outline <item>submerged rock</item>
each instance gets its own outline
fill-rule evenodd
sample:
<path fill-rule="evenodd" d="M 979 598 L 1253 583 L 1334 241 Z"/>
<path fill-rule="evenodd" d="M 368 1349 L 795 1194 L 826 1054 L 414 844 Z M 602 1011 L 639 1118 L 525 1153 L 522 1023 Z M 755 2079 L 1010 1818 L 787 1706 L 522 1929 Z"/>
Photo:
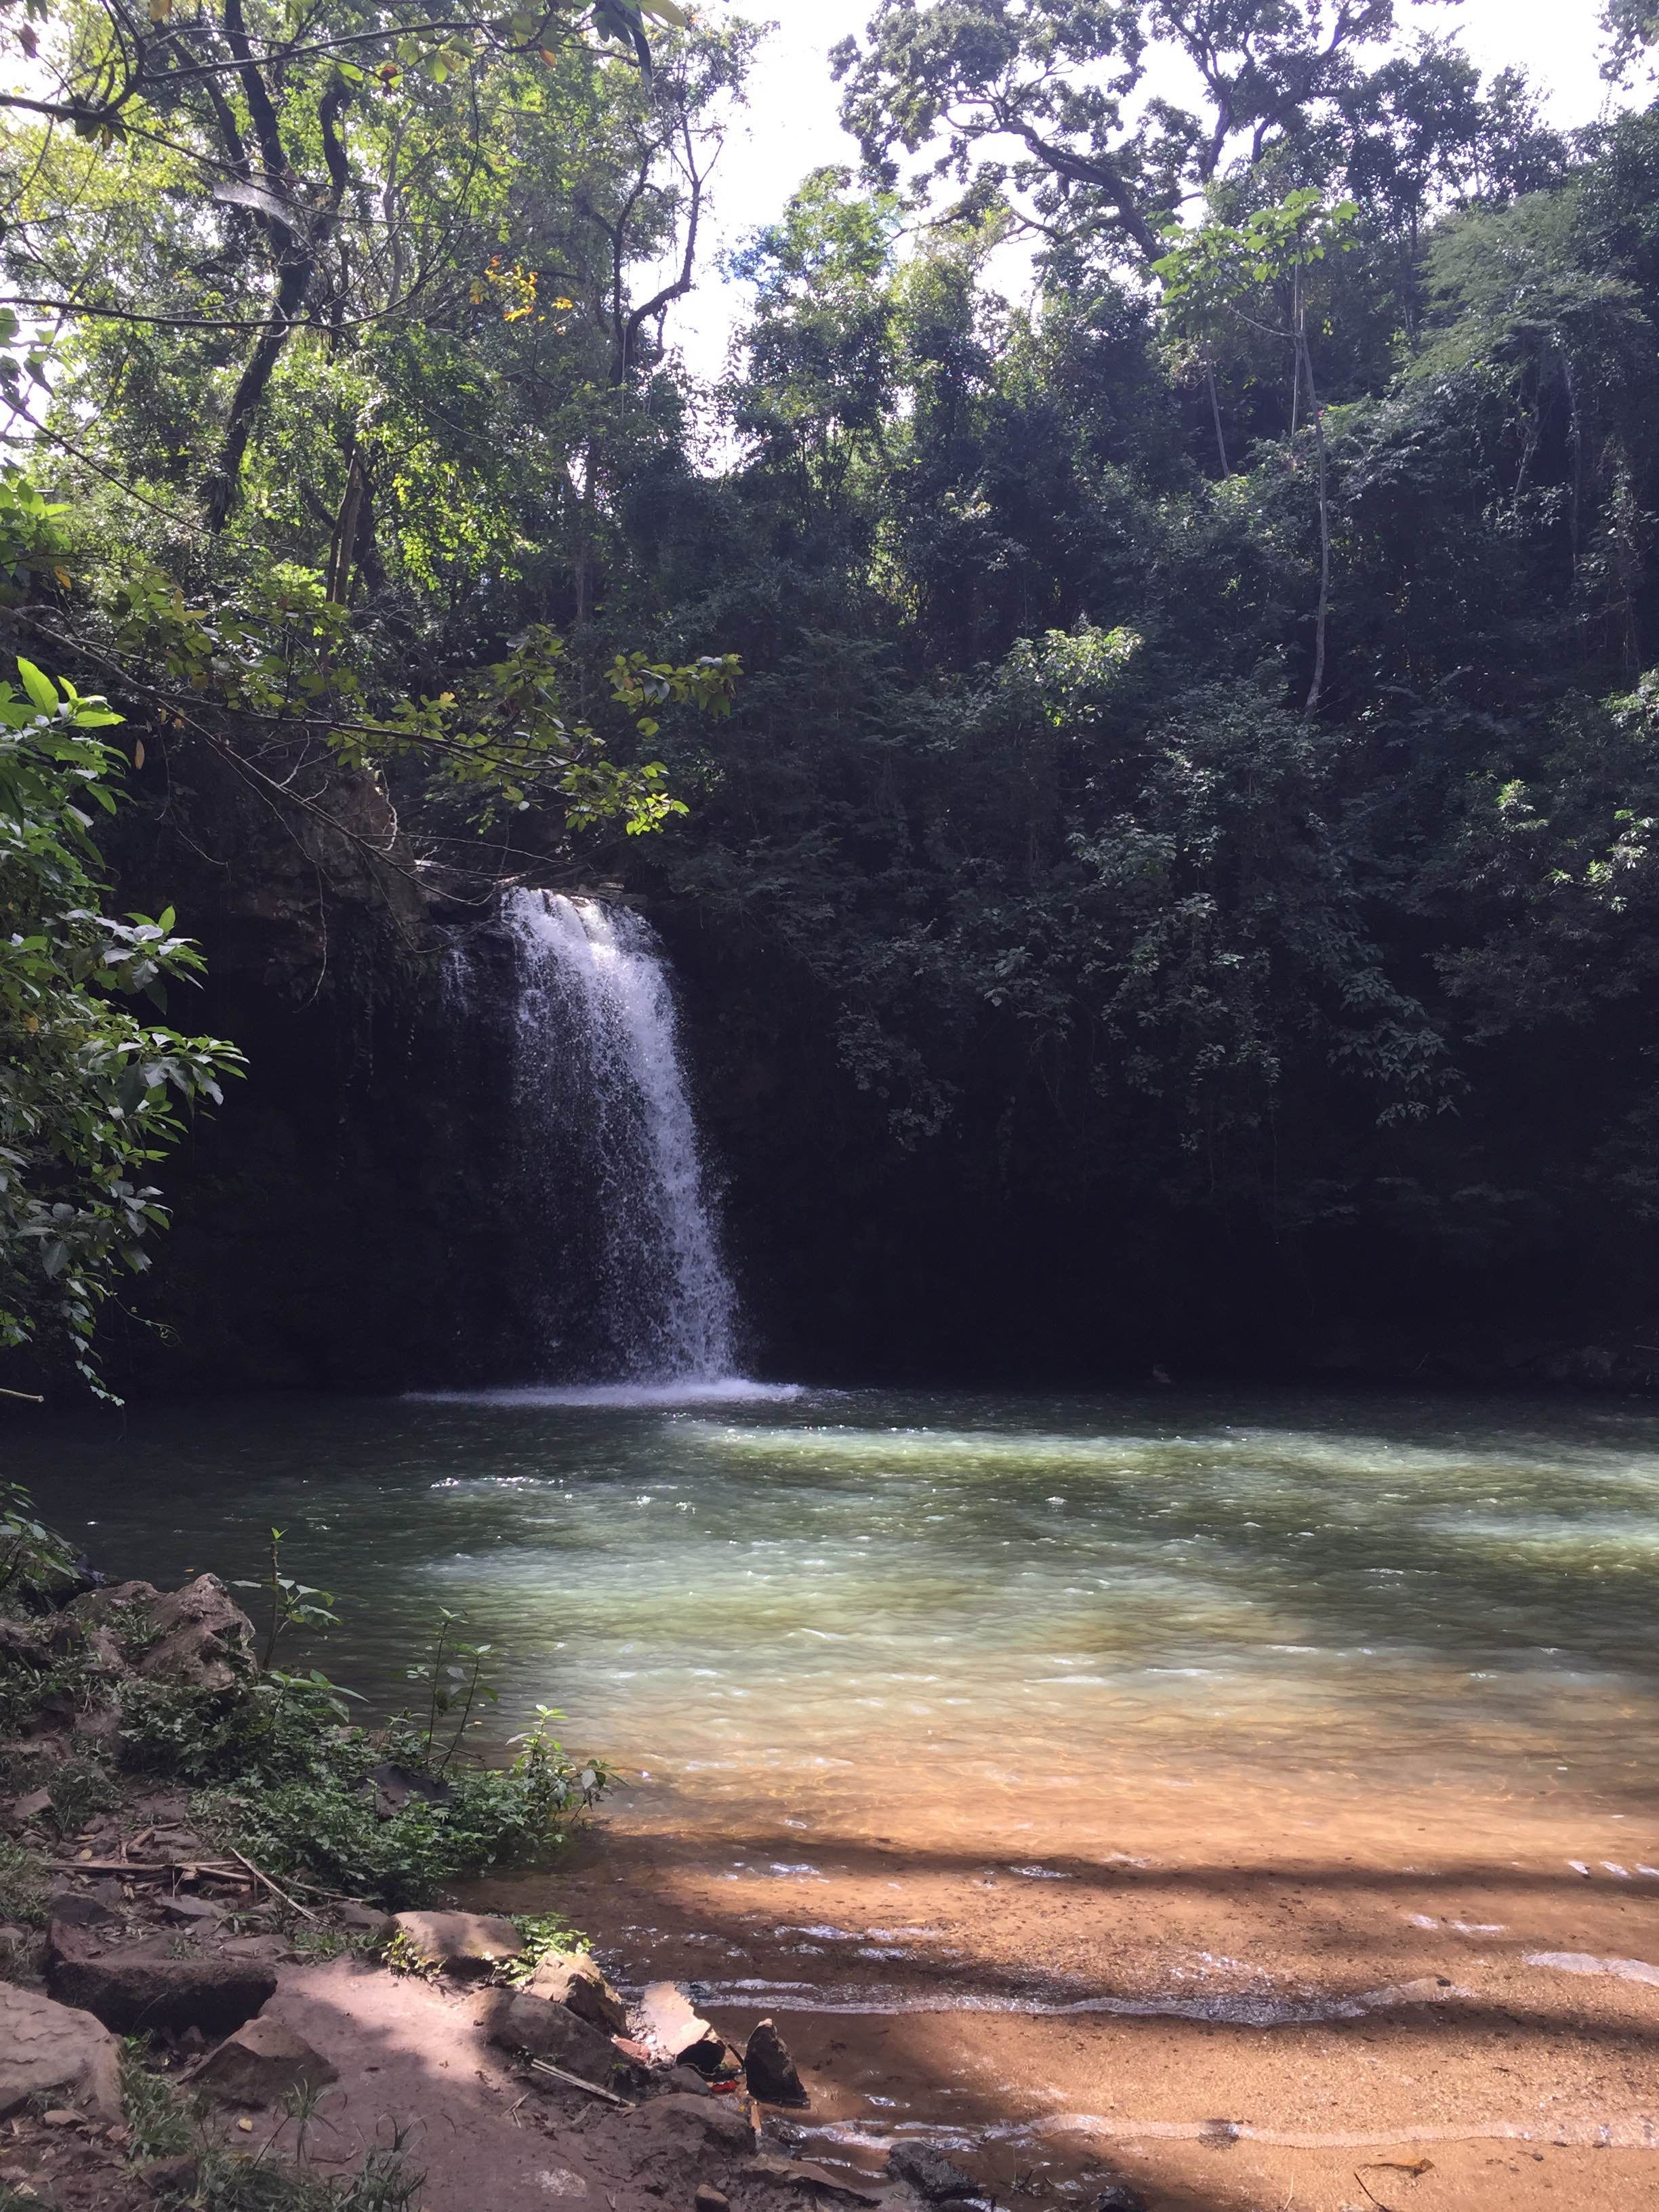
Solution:
<path fill-rule="evenodd" d="M 1149 2212 L 1146 2200 L 1127 2183 L 1121 2180 L 1112 2180 L 1095 2198 L 1095 2212 Z"/>
<path fill-rule="evenodd" d="M 410 1911 L 393 1916 L 393 1934 L 402 1936 L 419 1961 L 464 1979 L 484 1980 L 501 1964 L 517 1956 L 524 1948 L 513 1922 L 497 1915 Z"/>
<path fill-rule="evenodd" d="M 948 2203 L 959 2200 L 979 2199 L 985 2194 L 981 2185 L 937 2150 L 927 2144 L 907 2142 L 896 2145 L 890 2153 L 888 2171 L 890 2179 L 904 2182 L 929 2202 Z"/>
<path fill-rule="evenodd" d="M 817 2165 L 763 2155 L 752 2160 L 743 2170 L 744 2179 L 786 2190 L 798 2198 L 804 2195 L 823 2203 L 851 2205 L 876 2205 L 883 2202 L 883 2193 L 878 2189 L 862 2187 L 850 2173 L 836 2174 Z"/>
<path fill-rule="evenodd" d="M 191 2086 L 222 2102 L 251 2106 L 273 2106 L 297 2089 L 320 2087 L 337 2079 L 337 2069 L 303 2039 L 276 2020 L 259 2017 L 249 2021 L 211 2052 L 191 2075 Z"/>
<path fill-rule="evenodd" d="M 6 2117 L 39 2099 L 65 2100 L 106 2124 L 118 2124 L 122 2118 L 116 2038 L 89 2013 L 5 1983 L 0 1983 L 0 2118 Z"/>
<path fill-rule="evenodd" d="M 805 2107 L 810 2101 L 792 2056 L 770 2019 L 761 2021 L 749 2037 L 744 2053 L 743 2064 L 749 2092 L 762 2102 L 789 2107 Z"/>

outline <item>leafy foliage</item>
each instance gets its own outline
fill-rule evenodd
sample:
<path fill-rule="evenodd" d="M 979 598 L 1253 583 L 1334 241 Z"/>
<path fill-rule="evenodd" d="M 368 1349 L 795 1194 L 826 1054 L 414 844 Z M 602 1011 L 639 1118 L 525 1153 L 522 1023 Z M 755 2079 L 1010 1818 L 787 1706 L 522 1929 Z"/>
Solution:
<path fill-rule="evenodd" d="M 164 1012 L 166 981 L 191 978 L 203 966 L 195 945 L 176 933 L 173 916 L 114 918 L 101 911 L 104 888 L 88 805 L 112 813 L 118 756 L 96 732 L 120 720 L 104 704 L 20 658 L 17 684 L 0 681 L 0 1008 L 7 1062 L 0 1080 L 0 1344 L 23 1345 L 45 1325 L 66 1337 L 82 1373 L 98 1388 L 91 1341 L 97 1313 L 121 1277 L 149 1266 L 143 1239 L 167 1215 L 148 1173 L 182 1133 L 182 1110 L 199 1098 L 222 1099 L 221 1079 L 240 1061 L 234 1048 L 212 1038 L 186 1036 L 126 1010 L 120 1000 L 143 995 Z M 13 503 L 34 522 L 52 519 L 38 495 L 14 483 Z"/>

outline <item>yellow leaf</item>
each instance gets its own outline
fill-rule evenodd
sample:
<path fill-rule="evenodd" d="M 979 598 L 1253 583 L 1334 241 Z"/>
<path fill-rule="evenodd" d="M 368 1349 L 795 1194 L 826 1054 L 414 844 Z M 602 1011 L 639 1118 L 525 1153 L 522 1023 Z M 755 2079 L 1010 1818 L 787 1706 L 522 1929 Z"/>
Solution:
<path fill-rule="evenodd" d="M 149 15 L 151 21 L 157 23 L 164 22 L 169 19 L 173 11 L 173 0 L 149 0 Z"/>
<path fill-rule="evenodd" d="M 70 573 L 61 568 L 54 568 L 54 574 L 60 586 L 66 589 L 70 587 L 72 580 Z"/>
<path fill-rule="evenodd" d="M 135 742 L 133 763 L 135 769 L 143 769 L 145 759 L 145 749 L 142 738 Z"/>

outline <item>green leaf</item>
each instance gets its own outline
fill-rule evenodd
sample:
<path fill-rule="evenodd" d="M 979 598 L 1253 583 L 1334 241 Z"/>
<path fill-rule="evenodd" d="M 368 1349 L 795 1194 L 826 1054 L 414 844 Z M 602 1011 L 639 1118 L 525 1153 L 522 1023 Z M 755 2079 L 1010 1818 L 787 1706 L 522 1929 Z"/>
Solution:
<path fill-rule="evenodd" d="M 57 687 L 33 663 L 20 656 L 16 665 L 25 690 L 32 702 L 41 713 L 54 713 L 60 702 Z"/>

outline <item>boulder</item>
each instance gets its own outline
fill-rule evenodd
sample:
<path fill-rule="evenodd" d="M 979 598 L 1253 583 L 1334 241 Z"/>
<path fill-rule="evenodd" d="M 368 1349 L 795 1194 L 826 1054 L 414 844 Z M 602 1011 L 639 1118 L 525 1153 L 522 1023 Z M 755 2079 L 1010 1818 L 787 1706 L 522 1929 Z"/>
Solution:
<path fill-rule="evenodd" d="M 86 1928 L 114 1926 L 119 1923 L 120 1913 L 94 1893 L 64 1889 L 53 1893 L 47 1902 L 48 1919 L 63 1926 Z"/>
<path fill-rule="evenodd" d="M 35 2099 L 66 2100 L 106 2124 L 118 2124 L 122 2118 L 116 2038 L 89 2014 L 9 1984 L 0 1983 L 0 2118 L 18 2111 Z"/>
<path fill-rule="evenodd" d="M 696 2014 L 687 1994 L 672 1983 L 659 1982 L 647 1985 L 631 2022 L 634 2037 L 654 2054 L 660 2063 L 687 2063 L 702 2075 L 712 2077 L 732 2063 L 730 2052 L 711 2025 Z"/>
<path fill-rule="evenodd" d="M 162 1918 L 176 1923 L 194 1926 L 204 1931 L 219 1924 L 223 1917 L 220 1908 L 207 1899 L 185 1894 L 167 1897 L 161 1900 L 160 1909 Z"/>
<path fill-rule="evenodd" d="M 225 1584 L 216 1575 L 204 1572 L 178 1589 L 156 1598 L 146 1606 L 149 1628 L 163 1639 L 186 1626 L 204 1627 L 222 1638 L 227 1648 L 241 1656 L 252 1656 L 256 1637 L 252 1620 L 231 1598 Z"/>
<path fill-rule="evenodd" d="M 31 1823 L 40 1820 L 51 1810 L 52 1802 L 50 1793 L 46 1789 L 39 1789 L 13 1799 L 0 1815 L 0 1821 L 13 1832 Z"/>
<path fill-rule="evenodd" d="M 78 1620 L 94 1622 L 106 1620 L 112 1611 L 131 1607 L 149 1607 L 159 1601 L 161 1595 L 152 1583 L 135 1579 L 123 1583 L 95 1588 L 76 1597 L 63 1609 L 64 1616 Z"/>
<path fill-rule="evenodd" d="M 789 2051 L 769 2019 L 761 2021 L 751 2033 L 744 2048 L 743 2064 L 749 2093 L 761 2101 L 776 2106 L 802 2107 L 811 2102 Z"/>
<path fill-rule="evenodd" d="M 694 2212 L 729 2212 L 730 2197 L 709 2184 L 700 2184 L 696 2191 L 693 2201 Z"/>
<path fill-rule="evenodd" d="M 276 1975 L 264 1960 L 220 1956 L 179 1960 L 147 1946 L 100 1951 L 89 1931 L 54 1922 L 47 1938 L 46 1982 L 52 1997 L 94 2014 L 105 2026 L 122 2033 L 197 2027 L 210 2033 L 227 2035 L 256 2014 L 276 1991 Z"/>
<path fill-rule="evenodd" d="M 491 2017 L 489 2032 L 492 2040 L 506 2049 L 525 2051 L 602 2086 L 608 2084 L 613 2067 L 621 2061 L 610 2039 L 565 2008 L 521 1990 L 505 1996 Z"/>
<path fill-rule="evenodd" d="M 553 1952 L 544 1955 L 525 1986 L 528 1992 L 549 2002 L 561 2004 L 609 2036 L 624 2033 L 628 2024 L 625 2005 L 590 1957 L 583 1953 Z"/>
<path fill-rule="evenodd" d="M 930 2145 L 910 2142 L 896 2145 L 889 2154 L 889 2179 L 903 2182 L 930 2203 L 948 2203 L 957 2200 L 981 2198 L 982 2187 Z"/>
<path fill-rule="evenodd" d="M 95 1753 L 113 1753 L 118 1742 L 122 1723 L 122 1714 L 118 1705 L 100 1705 L 76 1714 L 72 1733 L 78 1743 L 86 1745 Z"/>
<path fill-rule="evenodd" d="M 1146 2200 L 1129 2185 L 1121 2180 L 1112 2180 L 1095 2198 L 1095 2212 L 1148 2212 Z"/>
<path fill-rule="evenodd" d="M 394 1929 L 393 1917 L 387 1911 L 362 1901 L 349 1899 L 337 1904 L 334 1908 L 335 1917 L 343 1929 L 351 1933 L 366 1935 L 379 1938 L 389 1938 Z"/>
<path fill-rule="evenodd" d="M 252 2019 L 217 2046 L 190 2075 L 191 2085 L 218 2101 L 241 2106 L 275 2106 L 296 2090 L 319 2088 L 337 2079 L 337 2069 L 301 2037 L 276 2020 L 261 2017 Z"/>
<path fill-rule="evenodd" d="M 147 1680 L 178 1682 L 203 1690 L 226 1691 L 243 1679 L 252 1661 L 255 1639 L 252 1621 L 234 1602 L 218 1577 L 205 1574 L 146 1606 L 148 1621 L 158 1638 L 139 1662 L 137 1672 Z"/>
<path fill-rule="evenodd" d="M 40 1668 L 45 1668 L 51 1662 L 50 1631 L 46 1624 L 0 1617 L 0 1657 Z"/>
<path fill-rule="evenodd" d="M 413 1801 L 442 1804 L 453 1796 L 451 1785 L 441 1778 L 418 1769 L 388 1761 L 375 1766 L 365 1778 L 364 1787 L 372 1790 L 376 1816 L 385 1820 L 393 1818 Z"/>
<path fill-rule="evenodd" d="M 523 1942 L 511 1922 L 500 1916 L 459 1912 L 410 1911 L 393 1915 L 393 1935 L 403 1937 L 412 1954 L 422 1963 L 464 1979 L 487 1979 L 500 1965 L 519 1955 Z"/>
<path fill-rule="evenodd" d="M 677 2188 L 689 2194 L 702 2181 L 719 2182 L 733 2175 L 754 2149 L 754 2134 L 746 2114 L 734 2099 L 671 2095 L 649 2101 L 632 2112 L 607 2118 L 596 2136 L 630 2177 L 647 2180 L 659 2195 Z"/>

